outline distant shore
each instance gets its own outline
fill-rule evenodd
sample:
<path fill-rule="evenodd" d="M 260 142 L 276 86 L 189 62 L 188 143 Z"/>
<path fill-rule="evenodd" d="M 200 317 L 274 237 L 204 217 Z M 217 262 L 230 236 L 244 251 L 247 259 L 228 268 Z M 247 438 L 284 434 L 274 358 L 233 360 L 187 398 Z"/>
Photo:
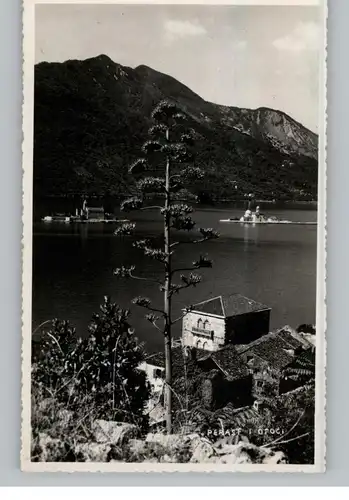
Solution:
<path fill-rule="evenodd" d="M 35 199 L 34 204 L 34 220 L 39 220 L 46 216 L 51 216 L 60 213 L 60 214 L 73 215 L 76 213 L 76 209 L 80 207 L 82 198 L 75 195 L 51 195 Z M 318 201 L 312 200 L 307 201 L 301 200 L 273 200 L 253 199 L 253 207 L 260 205 L 262 211 L 265 210 L 277 209 L 304 210 L 317 210 Z M 242 210 L 247 208 L 247 199 L 228 199 L 212 200 L 205 202 L 199 202 L 185 198 L 177 198 L 176 202 L 188 203 L 199 210 L 204 210 L 209 208 L 220 209 L 227 209 L 227 207 Z M 94 196 L 88 197 L 92 206 L 103 206 L 106 212 L 114 215 L 119 214 L 121 200 L 115 196 L 110 198 Z M 158 198 L 149 198 L 145 201 L 147 205 L 160 204 Z"/>

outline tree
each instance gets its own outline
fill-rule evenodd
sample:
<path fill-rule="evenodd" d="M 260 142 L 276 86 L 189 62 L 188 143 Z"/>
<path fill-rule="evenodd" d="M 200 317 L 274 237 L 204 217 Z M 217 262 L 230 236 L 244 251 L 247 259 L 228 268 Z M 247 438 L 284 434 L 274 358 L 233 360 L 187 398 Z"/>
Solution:
<path fill-rule="evenodd" d="M 200 169 L 192 165 L 193 159 L 194 132 L 186 127 L 189 118 L 174 104 L 163 100 L 152 112 L 153 125 L 149 130 L 150 139 L 144 143 L 142 149 L 144 156 L 136 160 L 130 167 L 130 173 L 137 177 L 138 196 L 125 200 L 122 205 L 122 210 L 142 209 L 151 208 L 144 205 L 145 195 L 150 193 L 160 195 L 164 201 L 163 206 L 150 207 L 159 209 L 164 221 L 163 240 L 163 248 L 156 247 L 148 240 L 138 240 L 133 244 L 147 256 L 161 263 L 164 270 L 164 279 L 159 281 L 139 277 L 134 274 L 135 267 L 121 267 L 115 270 L 116 276 L 153 281 L 159 284 L 164 297 L 164 309 L 155 309 L 147 297 L 136 297 L 133 302 L 149 311 L 145 316 L 164 336 L 165 364 L 165 393 L 164 397 L 167 432 L 172 432 L 172 351 L 171 330 L 174 323 L 181 320 L 183 316 L 174 320 L 171 314 L 173 296 L 185 288 L 195 287 L 202 279 L 194 272 L 199 269 L 212 267 L 212 261 L 202 255 L 188 267 L 175 269 L 172 264 L 175 249 L 184 242 L 171 240 L 173 231 L 192 231 L 196 225 L 190 215 L 194 209 L 186 204 L 174 203 L 176 193 L 205 175 Z M 195 244 L 219 237 L 212 228 L 199 228 L 199 236 L 189 241 Z M 136 225 L 129 223 L 118 228 L 115 233 L 119 235 L 131 235 Z M 163 319 L 163 325 L 159 327 L 158 320 Z M 180 282 L 175 281 L 179 273 Z"/>
<path fill-rule="evenodd" d="M 90 415 L 95 419 L 111 418 L 120 421 L 133 423 L 142 428 L 147 426 L 147 419 L 144 415 L 144 409 L 149 397 L 149 389 L 144 372 L 138 369 L 144 358 L 143 346 L 138 343 L 128 322 L 129 312 L 121 309 L 106 296 L 100 314 L 95 314 L 89 326 L 89 335 L 86 339 L 77 338 L 75 329 L 68 322 L 53 320 L 51 329 L 43 334 L 41 345 L 37 346 L 33 361 L 32 379 L 36 394 L 43 394 L 43 398 L 51 398 L 68 410 L 74 412 L 80 422 Z"/>

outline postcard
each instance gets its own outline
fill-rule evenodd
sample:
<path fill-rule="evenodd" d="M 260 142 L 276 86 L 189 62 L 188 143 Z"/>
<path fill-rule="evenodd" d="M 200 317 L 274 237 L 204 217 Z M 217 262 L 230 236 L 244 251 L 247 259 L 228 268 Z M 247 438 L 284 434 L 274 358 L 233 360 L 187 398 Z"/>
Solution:
<path fill-rule="evenodd" d="M 325 472 L 325 402 L 326 308 L 325 304 L 326 144 L 326 2 L 321 0 L 255 1 L 60 1 L 23 0 L 23 228 L 22 471 L 185 472 Z"/>

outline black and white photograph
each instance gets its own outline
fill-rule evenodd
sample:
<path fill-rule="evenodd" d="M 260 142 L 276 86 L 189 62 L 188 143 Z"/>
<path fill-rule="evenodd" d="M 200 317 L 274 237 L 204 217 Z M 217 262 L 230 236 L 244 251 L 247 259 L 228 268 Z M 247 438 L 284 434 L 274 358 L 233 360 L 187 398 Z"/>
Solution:
<path fill-rule="evenodd" d="M 22 469 L 30 471 L 210 471 L 325 472 L 325 208 L 326 186 L 325 145 L 325 99 L 326 1 L 236 1 L 217 3 L 48 2 L 24 0 L 23 203 Z"/>

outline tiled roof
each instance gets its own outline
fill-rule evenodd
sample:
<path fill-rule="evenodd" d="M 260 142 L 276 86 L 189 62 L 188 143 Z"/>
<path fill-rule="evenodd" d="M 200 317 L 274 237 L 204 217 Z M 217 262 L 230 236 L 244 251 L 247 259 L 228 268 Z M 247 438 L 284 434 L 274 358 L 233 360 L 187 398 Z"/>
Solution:
<path fill-rule="evenodd" d="M 286 330 L 282 330 L 277 332 L 277 335 L 283 339 L 290 347 L 292 349 L 297 349 L 303 347 L 304 343 L 296 337 L 292 336 L 290 332 Z"/>
<path fill-rule="evenodd" d="M 307 350 L 303 350 L 302 353 L 295 357 L 293 361 L 287 368 L 295 369 L 306 370 L 307 372 L 315 374 L 315 353 L 313 350 L 309 349 Z"/>
<path fill-rule="evenodd" d="M 145 361 L 149 364 L 156 366 L 163 367 L 164 369 L 165 365 L 165 359 L 164 352 L 161 351 L 161 352 L 152 353 L 145 358 Z"/>
<path fill-rule="evenodd" d="M 271 338 L 267 342 L 263 342 L 252 348 L 253 353 L 264 360 L 267 361 L 270 366 L 276 369 L 281 369 L 285 367 L 293 361 L 293 356 L 285 351 L 285 344 L 280 337 L 275 336 L 277 337 Z"/>
<path fill-rule="evenodd" d="M 297 349 L 304 345 L 296 338 L 294 338 L 290 332 L 286 330 L 281 330 L 277 332 L 270 333 L 261 337 L 250 344 L 244 346 L 240 346 L 238 349 L 239 354 L 249 354 L 257 356 L 270 364 L 270 366 L 276 369 L 281 369 L 287 366 L 293 361 L 294 357 L 287 351 Z"/>
<path fill-rule="evenodd" d="M 227 346 L 219 350 L 210 353 L 207 357 L 211 357 L 212 360 L 217 364 L 218 368 L 222 370 L 229 380 L 233 380 L 245 377 L 249 375 L 249 372 L 247 366 L 238 354 L 234 346 Z"/>
<path fill-rule="evenodd" d="M 210 351 L 199 349 L 195 349 L 196 353 L 196 360 L 187 355 L 182 347 L 179 346 L 172 349 L 172 374 L 174 378 L 183 376 L 185 367 L 187 371 L 187 376 L 190 376 L 192 371 L 200 367 L 200 360 L 211 358 L 217 366 L 225 375 L 229 380 L 233 380 L 245 377 L 249 375 L 249 372 L 247 366 L 238 354 L 234 346 L 227 346 L 217 351 Z M 160 367 L 165 367 L 165 360 L 163 351 L 149 355 L 146 359 L 146 362 Z"/>
<path fill-rule="evenodd" d="M 240 294 L 232 294 L 228 296 L 218 296 L 199 303 L 193 306 L 193 311 L 195 311 L 217 315 L 217 316 L 228 317 L 254 312 L 270 309 L 266 305 L 259 303 Z"/>
<path fill-rule="evenodd" d="M 182 371 L 184 366 L 184 361 L 187 361 L 191 359 L 184 351 L 183 347 L 179 346 L 172 348 L 172 365 L 173 371 L 177 370 L 177 369 Z M 145 358 L 146 363 L 165 368 L 165 356 L 163 351 L 150 354 Z M 195 348 L 196 354 L 196 358 L 199 359 L 203 356 L 207 356 L 208 351 L 200 349 Z"/>
<path fill-rule="evenodd" d="M 219 316 L 224 316 L 224 313 L 222 300 L 221 296 L 219 296 L 194 305 L 193 310 L 195 311 L 202 312 Z"/>
<path fill-rule="evenodd" d="M 271 309 L 263 304 L 255 301 L 244 296 L 239 294 L 233 294 L 223 298 L 223 304 L 226 318 L 227 317 L 254 312 Z"/>

